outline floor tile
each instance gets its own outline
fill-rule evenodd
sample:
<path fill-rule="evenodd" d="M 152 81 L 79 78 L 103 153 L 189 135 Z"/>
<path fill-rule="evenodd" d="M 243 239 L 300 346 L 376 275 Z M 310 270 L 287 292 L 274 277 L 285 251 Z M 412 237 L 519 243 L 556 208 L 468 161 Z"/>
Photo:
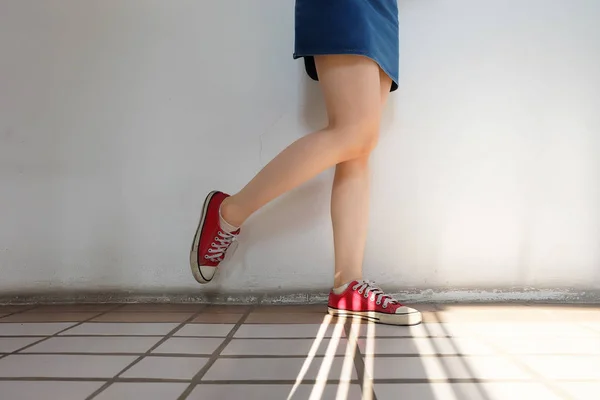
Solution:
<path fill-rule="evenodd" d="M 378 400 L 442 400 L 531 400 L 535 399 L 552 400 L 562 400 L 543 385 L 536 383 L 506 383 L 469 383 L 453 384 L 439 383 L 417 384 L 375 384 L 374 389 Z"/>
<path fill-rule="evenodd" d="M 588 400 L 597 399 L 600 392 L 600 382 L 555 382 L 556 386 L 566 393 L 570 396 L 571 400 Z"/>
<path fill-rule="evenodd" d="M 2 393 L 2 398 L 6 400 L 22 400 L 41 399 L 64 400 L 81 400 L 86 398 L 103 385 L 103 382 L 47 382 L 25 381 L 0 381 L 0 393 Z"/>
<path fill-rule="evenodd" d="M 508 321 L 515 322 L 519 321 L 528 322 L 536 321 L 534 322 L 548 321 L 552 319 L 535 308 L 522 304 L 450 304 L 438 306 L 439 310 L 437 314 L 440 321 L 453 322 L 485 322 Z"/>
<path fill-rule="evenodd" d="M 558 321 L 567 322 L 575 322 L 596 321 L 600 321 L 600 306 L 596 305 L 539 305 L 534 307 L 539 311 L 553 317 Z"/>
<path fill-rule="evenodd" d="M 498 347 L 501 351 L 511 354 L 536 354 L 559 355 L 575 355 L 579 354 L 583 355 L 592 354 L 600 355 L 600 335 L 597 337 L 581 337 L 571 341 L 569 338 L 561 337 L 505 337 L 487 338 L 488 342 Z"/>
<path fill-rule="evenodd" d="M 469 355 L 492 355 L 497 352 L 490 346 L 475 338 L 408 338 L 404 339 L 390 338 L 376 338 L 372 340 L 365 338 L 358 341 L 362 354 L 412 354 L 431 355 L 435 354 L 452 355 L 460 354 Z"/>
<path fill-rule="evenodd" d="M 66 313 L 48 312 L 40 313 L 26 312 L 11 315 L 3 319 L 2 322 L 80 322 L 88 320 L 100 314 L 99 312 L 85 313 L 76 313 L 78 312 Z"/>
<path fill-rule="evenodd" d="M 63 335 L 166 335 L 179 325 L 176 323 L 85 323 L 75 327 L 63 333 Z M 0 333 L 2 328 L 0 323 Z"/>
<path fill-rule="evenodd" d="M 159 312 L 178 313 L 196 313 L 205 310 L 207 306 L 200 304 L 179 304 L 175 303 L 171 304 L 145 304 L 142 303 L 138 304 L 128 304 L 124 305 L 114 312 L 146 312 L 155 313 Z"/>
<path fill-rule="evenodd" d="M 455 337 L 480 337 L 484 338 L 495 337 L 594 337 L 599 335 L 592 330 L 575 324 L 563 324 L 552 322 L 529 323 L 525 322 L 509 323 L 487 322 L 468 322 L 462 323 L 447 322 L 443 323 L 425 323 L 412 327 L 381 325 L 373 324 L 360 326 L 360 335 L 364 337 L 370 336 L 381 337 L 442 337 L 446 336 Z"/>
<path fill-rule="evenodd" d="M 0 336 L 47 336 L 52 335 L 74 325 L 74 323 L 0 323 Z"/>
<path fill-rule="evenodd" d="M 21 348 L 37 341 L 41 340 L 41 338 L 6 338 L 0 337 L 0 353 L 9 353 L 17 350 Z"/>
<path fill-rule="evenodd" d="M 304 324 L 243 324 L 237 331 L 234 336 L 236 338 L 311 338 L 316 337 L 320 330 L 323 328 L 325 337 L 331 337 L 335 332 L 336 325 Z M 337 330 L 343 333 L 343 327 Z"/>
<path fill-rule="evenodd" d="M 196 336 L 200 337 L 205 336 L 215 336 L 224 337 L 228 335 L 231 331 L 235 325 L 233 324 L 188 324 L 176 332 L 175 336 Z"/>
<path fill-rule="evenodd" d="M 176 400 L 179 396 L 187 387 L 188 383 L 149 383 L 114 383 L 105 390 L 98 396 L 93 399 L 97 400 Z"/>
<path fill-rule="evenodd" d="M 88 378 L 108 378 L 112 377 L 137 358 L 134 356 L 96 356 L 78 355 L 74 356 L 60 355 L 20 355 L 9 356 L 0 360 L 0 377 L 35 377 Z"/>
<path fill-rule="evenodd" d="M 535 311 L 528 310 L 528 312 L 513 313 L 508 311 L 504 312 L 499 312 L 453 313 L 439 311 L 435 313 L 435 319 L 430 322 L 474 323 L 488 323 L 505 322 L 519 323 L 542 322 L 553 322 L 557 320 L 549 315 Z"/>
<path fill-rule="evenodd" d="M 223 355 L 250 355 L 254 356 L 269 355 L 284 355 L 307 356 L 315 343 L 315 339 L 233 339 L 221 353 Z M 345 355 L 348 343 L 346 339 L 338 339 L 337 344 L 330 339 L 323 339 L 320 343 L 316 352 L 320 355 L 328 354 Z M 330 342 L 334 347 L 330 350 L 329 348 Z"/>
<path fill-rule="evenodd" d="M 8 314 L 16 312 L 19 312 L 34 308 L 36 306 L 32 305 L 3 305 L 1 306 L 0 307 L 0 314 Z"/>
<path fill-rule="evenodd" d="M 319 324 L 323 322 L 325 318 L 325 314 L 317 313 L 302 313 L 288 314 L 266 313 L 251 313 L 246 320 L 246 323 L 273 324 Z"/>
<path fill-rule="evenodd" d="M 463 334 L 471 336 L 476 335 L 486 337 L 567 337 L 575 338 L 582 337 L 592 337 L 597 336 L 594 332 L 576 324 L 567 324 L 555 322 L 539 322 L 539 323 L 525 322 L 507 323 L 497 322 L 491 323 L 471 323 L 453 324 L 455 330 L 459 330 Z"/>
<path fill-rule="evenodd" d="M 305 358 L 287 359 L 269 359 L 253 358 L 251 359 L 218 359 L 208 371 L 202 380 L 209 381 L 253 380 L 297 380 L 305 361 Z M 338 379 L 345 381 L 352 379 L 356 379 L 356 371 L 352 365 L 350 376 L 341 376 L 344 357 L 336 357 L 332 359 L 316 358 L 312 360 L 305 376 L 305 379 L 316 379 L 324 362 L 332 362 L 331 366 L 324 365 L 323 373 L 329 370 L 328 379 L 333 380 Z M 321 376 L 325 378 L 325 374 Z"/>
<path fill-rule="evenodd" d="M 581 326 L 589 330 L 594 332 L 594 336 L 596 336 L 600 335 L 600 322 L 595 322 L 591 321 L 593 322 L 587 322 L 581 323 Z"/>
<path fill-rule="evenodd" d="M 226 324 L 234 324 L 238 322 L 243 316 L 243 314 L 231 314 L 209 313 L 210 314 L 203 313 L 194 318 L 190 323 L 203 323 Z"/>
<path fill-rule="evenodd" d="M 114 304 L 52 304 L 48 305 L 41 305 L 26 313 L 44 313 L 48 312 L 67 313 L 96 313 L 109 311 L 121 306 Z"/>
<path fill-rule="evenodd" d="M 372 323 L 368 324 L 361 324 L 360 329 L 360 336 L 365 337 L 435 337 L 458 336 L 464 336 L 465 329 L 461 329 L 459 325 L 447 323 L 424 323 L 414 326 L 402 326 L 380 325 Z"/>
<path fill-rule="evenodd" d="M 209 358 L 182 357 L 180 358 L 174 357 L 146 357 L 122 374 L 121 377 L 126 378 L 142 378 L 165 379 L 177 379 L 190 380 L 206 363 Z"/>
<path fill-rule="evenodd" d="M 423 313 L 428 312 L 435 312 L 439 311 L 439 307 L 437 304 L 425 303 L 419 303 L 409 304 L 403 303 L 403 305 L 416 309 L 421 312 Z"/>
<path fill-rule="evenodd" d="M 600 356 L 552 356 L 544 355 L 542 356 L 517 356 L 523 363 L 540 375 L 548 379 L 555 380 L 568 380 L 589 379 L 600 380 Z"/>
<path fill-rule="evenodd" d="M 202 311 L 203 314 L 243 314 L 250 310 L 251 306 L 245 305 L 209 305 L 204 309 Z"/>
<path fill-rule="evenodd" d="M 540 310 L 557 310 L 562 309 L 570 311 L 585 310 L 600 310 L 600 304 L 580 303 L 554 303 L 556 304 L 548 303 L 538 303 L 534 304 L 530 304 L 529 306 Z"/>
<path fill-rule="evenodd" d="M 251 400 L 280 399 L 303 400 L 309 399 L 313 390 L 317 393 L 320 390 L 313 385 L 306 384 L 299 385 L 291 397 L 287 397 L 292 393 L 293 386 L 276 384 L 268 385 L 245 385 L 229 384 L 225 385 L 215 384 L 201 384 L 195 388 L 187 399 L 190 400 L 203 400 L 207 399 L 214 400 Z M 344 384 L 340 385 L 330 384 L 325 386 L 321 394 L 318 398 L 325 400 L 333 399 L 356 400 L 361 400 L 362 396 L 360 386 Z M 338 398 L 338 389 L 341 392 Z M 342 396 L 341 393 L 348 393 Z"/>
<path fill-rule="evenodd" d="M 48 339 L 25 350 L 24 353 L 128 353 L 144 353 L 157 343 L 162 338 L 156 337 L 70 337 L 62 336 Z"/>
<path fill-rule="evenodd" d="M 165 354 L 169 353 L 176 354 L 196 354 L 209 355 L 213 353 L 224 340 L 223 338 L 187 338 L 173 337 L 166 341 L 153 351 L 153 353 Z"/>
<path fill-rule="evenodd" d="M 463 357 L 453 356 L 446 357 L 375 357 L 373 361 L 374 365 L 373 372 L 368 369 L 369 357 L 366 358 L 366 374 L 377 379 L 479 379 L 524 380 L 532 378 L 525 370 L 505 359 L 486 356 L 467 356 Z"/>
<path fill-rule="evenodd" d="M 94 319 L 93 322 L 132 322 L 139 323 L 150 322 L 162 323 L 175 322 L 183 322 L 190 318 L 194 313 L 182 313 L 160 312 L 156 313 L 142 312 L 112 312 L 110 313 L 104 314 Z"/>
<path fill-rule="evenodd" d="M 327 314 L 327 305 L 270 305 L 257 307 L 254 311 L 254 313 L 286 314 L 309 313 L 318 313 L 322 315 Z"/>
<path fill-rule="evenodd" d="M 480 393 L 485 395 L 484 400 L 503 400 L 507 399 L 514 400 L 531 400 L 535 399 L 546 400 L 565 400 L 563 398 L 541 383 L 516 383 L 482 383 L 480 386 Z M 468 393 L 469 385 L 461 384 L 457 386 L 458 393 Z"/>

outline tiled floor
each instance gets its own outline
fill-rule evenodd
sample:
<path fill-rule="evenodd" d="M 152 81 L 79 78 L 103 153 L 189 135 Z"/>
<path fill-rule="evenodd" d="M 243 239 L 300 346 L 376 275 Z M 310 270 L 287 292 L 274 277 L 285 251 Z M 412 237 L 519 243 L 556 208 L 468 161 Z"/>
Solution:
<path fill-rule="evenodd" d="M 502 305 L 420 305 L 426 323 L 413 327 L 393 327 L 333 319 L 325 315 L 325 306 L 244 306 L 160 305 L 137 304 L 133 305 L 0 306 L 0 399 L 17 400 L 45 398 L 67 400 L 154 400 L 316 399 L 435 400 L 549 400 L 560 399 L 593 400 L 600 398 L 600 306 Z"/>

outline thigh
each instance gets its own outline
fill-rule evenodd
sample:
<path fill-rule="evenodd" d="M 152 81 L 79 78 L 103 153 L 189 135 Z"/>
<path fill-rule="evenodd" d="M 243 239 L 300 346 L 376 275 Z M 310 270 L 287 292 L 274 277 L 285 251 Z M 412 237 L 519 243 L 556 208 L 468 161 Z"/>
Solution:
<path fill-rule="evenodd" d="M 324 95 L 330 126 L 362 125 L 366 122 L 370 124 L 380 120 L 382 105 L 382 71 L 377 63 L 366 57 L 351 55 L 325 55 L 314 57 L 319 77 L 319 81 Z M 386 91 L 390 92 L 391 80 L 383 84 L 390 83 Z"/>

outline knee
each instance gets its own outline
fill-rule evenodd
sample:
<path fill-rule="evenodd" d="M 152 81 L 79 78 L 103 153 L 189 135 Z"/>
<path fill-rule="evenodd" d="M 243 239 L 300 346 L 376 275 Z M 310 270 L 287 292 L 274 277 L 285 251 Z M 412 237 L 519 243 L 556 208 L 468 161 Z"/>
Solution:
<path fill-rule="evenodd" d="M 372 119 L 367 119 L 355 124 L 349 125 L 342 129 L 335 129 L 339 135 L 339 143 L 344 154 L 344 158 L 348 160 L 367 157 L 375 148 L 377 145 L 379 137 L 379 120 L 374 118 Z"/>

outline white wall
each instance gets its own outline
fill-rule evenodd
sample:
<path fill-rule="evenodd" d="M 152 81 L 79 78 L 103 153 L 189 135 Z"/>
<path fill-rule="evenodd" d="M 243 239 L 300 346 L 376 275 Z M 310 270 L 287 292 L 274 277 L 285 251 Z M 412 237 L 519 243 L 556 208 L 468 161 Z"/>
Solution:
<path fill-rule="evenodd" d="M 188 252 L 203 197 L 211 188 L 236 191 L 285 146 L 325 121 L 318 86 L 306 78 L 301 61 L 293 61 L 293 0 L 202 0 L 1 0 L 0 5 L 0 290 L 1 294 L 61 289 L 205 290 L 194 283 L 188 268 Z M 365 268 L 368 277 L 394 287 L 503 288 L 513 286 L 596 288 L 600 285 L 600 19 L 599 0 L 401 0 L 401 85 L 386 111 L 383 137 L 374 157 L 372 220 Z M 238 252 L 216 285 L 227 291 L 326 289 L 332 282 L 332 247 L 327 205 L 332 174 L 328 172 L 268 206 L 247 224 Z"/>

